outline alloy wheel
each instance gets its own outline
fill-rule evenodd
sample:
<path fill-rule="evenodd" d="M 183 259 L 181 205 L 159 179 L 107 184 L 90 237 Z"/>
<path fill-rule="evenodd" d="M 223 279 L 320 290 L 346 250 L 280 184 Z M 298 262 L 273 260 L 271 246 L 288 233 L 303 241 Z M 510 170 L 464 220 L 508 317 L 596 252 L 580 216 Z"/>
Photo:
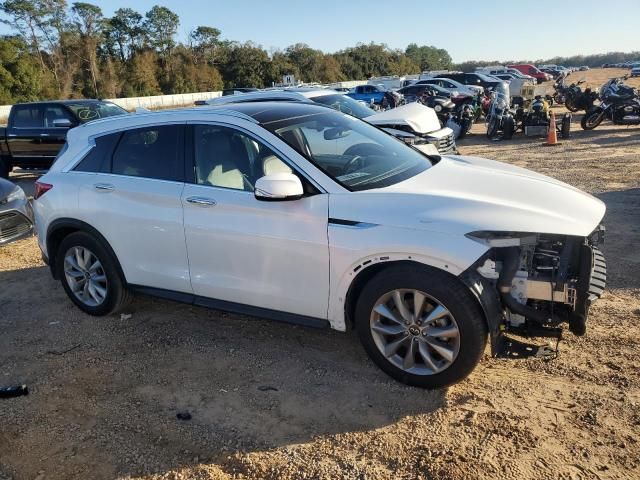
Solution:
<path fill-rule="evenodd" d="M 436 299 L 419 290 L 397 289 L 382 295 L 375 304 L 370 317 L 370 328 L 373 339 L 379 351 L 395 366 L 409 373 L 419 375 L 432 375 L 446 370 L 458 356 L 460 344 L 460 332 L 455 319 L 449 310 Z"/>
<path fill-rule="evenodd" d="M 104 301 L 108 292 L 108 283 L 105 271 L 100 261 L 95 254 L 85 247 L 80 246 L 76 246 L 69 249 L 64 256 L 64 272 L 66 281 L 70 289 L 78 300 L 87 306 L 94 307 L 101 305 Z"/>

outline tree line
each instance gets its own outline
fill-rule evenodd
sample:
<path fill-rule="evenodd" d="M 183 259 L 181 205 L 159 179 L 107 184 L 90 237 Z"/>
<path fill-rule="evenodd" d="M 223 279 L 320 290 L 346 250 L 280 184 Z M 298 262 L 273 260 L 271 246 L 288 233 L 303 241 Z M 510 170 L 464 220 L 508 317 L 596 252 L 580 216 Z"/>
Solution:
<path fill-rule="evenodd" d="M 176 41 L 180 17 L 165 6 L 155 5 L 145 14 L 130 8 L 120 8 L 110 17 L 106 17 L 99 6 L 84 2 L 67 4 L 66 0 L 6 0 L 0 2 L 1 21 L 11 27 L 15 34 L 0 37 L 0 104 L 51 98 L 70 98 L 85 97 L 108 98 L 211 91 L 234 87 L 265 87 L 281 81 L 283 75 L 292 74 L 302 81 L 328 83 L 380 75 L 416 73 L 428 68 L 449 68 L 453 63 L 447 51 L 429 46 L 409 45 L 404 51 L 391 49 L 383 44 L 360 44 L 329 55 L 300 42 L 272 53 L 252 42 L 241 42 L 224 39 L 220 30 L 211 26 L 199 26 L 191 31 L 185 42 Z"/>
<path fill-rule="evenodd" d="M 212 91 L 235 87 L 265 87 L 281 81 L 283 75 L 292 74 L 304 82 L 330 83 L 344 80 L 365 79 L 373 76 L 414 74 L 423 71 L 455 68 L 470 71 L 476 67 L 501 62 L 470 62 L 454 65 L 448 51 L 440 48 L 410 44 L 403 50 L 390 48 L 384 44 L 359 44 L 334 53 L 324 53 L 301 42 L 271 53 L 253 42 L 239 42 L 223 38 L 220 30 L 211 26 L 197 26 L 182 43 L 177 40 L 180 17 L 166 7 L 158 5 L 143 13 L 131 8 L 120 8 L 110 17 L 106 17 L 99 6 L 84 1 L 67 4 L 67 0 L 0 0 L 0 21 L 11 27 L 13 34 L 0 37 L 0 104 L 56 98 L 109 98 Z M 639 58 L 637 52 L 632 54 L 613 53 L 601 55 L 551 59 L 544 63 L 593 66 Z"/>

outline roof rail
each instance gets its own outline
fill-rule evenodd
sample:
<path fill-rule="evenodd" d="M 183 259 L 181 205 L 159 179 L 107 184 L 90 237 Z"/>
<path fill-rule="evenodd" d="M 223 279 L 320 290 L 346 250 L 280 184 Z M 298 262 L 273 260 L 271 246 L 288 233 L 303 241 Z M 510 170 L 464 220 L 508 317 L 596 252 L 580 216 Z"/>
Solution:
<path fill-rule="evenodd" d="M 159 116 L 178 115 L 187 112 L 192 112 L 217 114 L 233 116 L 239 118 L 249 121 L 253 123 L 258 123 L 254 118 L 244 113 L 229 109 L 221 108 L 214 106 L 207 105 L 204 107 L 197 107 L 167 110 L 155 111 L 138 109 L 137 110 L 129 113 L 137 117 L 154 116 Z M 99 123 L 108 123 L 121 117 L 122 116 L 115 116 L 105 117 L 82 124 L 77 128 L 80 128 L 95 125 Z"/>

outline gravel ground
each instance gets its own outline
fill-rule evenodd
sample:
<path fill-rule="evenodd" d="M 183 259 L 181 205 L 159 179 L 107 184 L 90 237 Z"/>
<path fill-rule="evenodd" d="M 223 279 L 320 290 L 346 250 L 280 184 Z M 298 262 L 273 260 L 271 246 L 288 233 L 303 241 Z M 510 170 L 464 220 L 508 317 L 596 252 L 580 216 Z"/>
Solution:
<path fill-rule="evenodd" d="M 640 337 L 640 129 L 603 126 L 592 132 L 582 132 L 576 122 L 572 138 L 559 146 L 542 148 L 540 139 L 518 137 L 510 142 L 487 142 L 480 124 L 461 145 L 462 152 L 519 165 L 558 178 L 596 195 L 607 203 L 607 239 L 604 249 L 609 269 L 608 291 L 592 310 L 586 338 L 568 337 L 560 343 L 560 356 L 550 362 L 535 358 L 493 359 L 487 354 L 470 378 L 448 389 L 430 392 L 403 386 L 386 377 L 367 358 L 353 334 L 314 330 L 141 297 L 137 298 L 124 317 L 91 318 L 73 307 L 41 262 L 35 239 L 28 239 L 0 249 L 0 384 L 28 383 L 30 396 L 0 401 L 0 480 L 99 479 L 219 479 L 242 478 L 289 479 L 311 478 L 408 479 L 640 479 L 640 371 L 638 357 Z M 27 186 L 33 179 L 28 174 L 13 177 Z M 190 413 L 191 420 L 178 420 L 177 413 Z"/>

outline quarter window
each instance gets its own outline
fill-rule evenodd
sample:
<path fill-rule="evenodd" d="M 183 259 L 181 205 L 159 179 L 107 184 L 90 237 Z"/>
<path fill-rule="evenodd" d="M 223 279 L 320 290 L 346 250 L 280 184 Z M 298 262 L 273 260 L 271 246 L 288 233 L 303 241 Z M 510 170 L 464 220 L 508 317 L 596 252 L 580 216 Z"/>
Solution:
<path fill-rule="evenodd" d="M 124 132 L 113 155 L 111 172 L 115 174 L 164 180 L 177 181 L 184 181 L 182 128 L 178 125 L 165 125 L 137 129 Z"/>
<path fill-rule="evenodd" d="M 120 137 L 120 133 L 115 134 L 103 135 L 95 139 L 95 145 L 78 164 L 74 169 L 75 171 L 90 172 L 109 172 L 109 160 L 111 157 L 112 152 Z"/>

